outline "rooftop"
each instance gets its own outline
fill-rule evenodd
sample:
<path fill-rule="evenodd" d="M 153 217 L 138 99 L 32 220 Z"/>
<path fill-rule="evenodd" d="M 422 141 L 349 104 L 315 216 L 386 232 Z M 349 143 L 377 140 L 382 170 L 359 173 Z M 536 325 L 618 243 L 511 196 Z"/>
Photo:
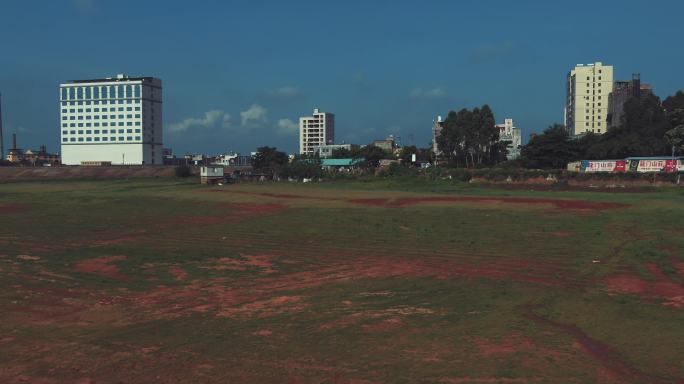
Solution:
<path fill-rule="evenodd" d="M 358 165 L 363 160 L 359 159 L 345 158 L 347 159 L 322 159 L 321 161 L 321 165 L 324 166 L 351 166 Z"/>
<path fill-rule="evenodd" d="M 94 79 L 90 79 L 70 80 L 69 83 L 82 83 L 105 82 L 118 82 L 139 81 L 152 81 L 159 80 L 151 76 L 137 77 L 131 77 L 127 75 L 123 74 L 117 74 L 117 76 L 113 77 Z"/>

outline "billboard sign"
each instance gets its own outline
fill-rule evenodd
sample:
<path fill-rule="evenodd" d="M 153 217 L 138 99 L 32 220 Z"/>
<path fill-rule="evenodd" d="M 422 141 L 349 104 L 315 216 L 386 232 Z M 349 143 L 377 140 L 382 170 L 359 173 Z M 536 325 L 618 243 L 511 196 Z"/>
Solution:
<path fill-rule="evenodd" d="M 649 159 L 645 160 L 638 160 L 637 172 L 647 173 L 668 171 L 670 168 L 669 172 L 672 172 L 672 160 L 658 159 Z"/>
<path fill-rule="evenodd" d="M 625 172 L 626 168 L 626 162 L 623 160 L 600 160 L 596 161 L 586 160 L 582 162 L 582 170 L 587 173 L 610 172 Z"/>

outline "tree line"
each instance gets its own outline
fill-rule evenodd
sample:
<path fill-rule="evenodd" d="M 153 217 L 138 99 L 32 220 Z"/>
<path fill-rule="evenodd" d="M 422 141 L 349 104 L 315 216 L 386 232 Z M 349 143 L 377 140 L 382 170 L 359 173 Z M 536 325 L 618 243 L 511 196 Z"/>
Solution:
<path fill-rule="evenodd" d="M 578 138 L 572 137 L 564 126 L 557 124 L 552 125 L 541 134 L 533 136 L 521 152 L 521 164 L 528 168 L 564 168 L 569 162 L 583 160 L 622 159 L 633 156 L 667 156 L 684 150 L 684 92 L 678 91 L 675 95 L 667 97 L 662 103 L 660 98 L 651 93 L 629 99 L 624 105 L 624 112 L 618 125 L 610 128 L 603 134 L 587 133 Z"/>
<path fill-rule="evenodd" d="M 436 139 L 439 152 L 436 157 L 441 157 L 451 164 L 462 165 L 467 167 L 497 164 L 506 160 L 506 147 L 508 143 L 499 141 L 499 131 L 495 124 L 494 114 L 488 104 L 471 110 L 464 108 L 457 112 L 453 111 L 449 112 L 442 126 L 441 132 Z"/>
<path fill-rule="evenodd" d="M 493 166 L 506 162 L 513 166 L 537 169 L 565 168 L 569 162 L 581 160 L 619 159 L 633 156 L 665 156 L 677 152 L 684 153 L 684 92 L 680 91 L 661 102 L 659 97 L 651 93 L 632 98 L 623 105 L 624 112 L 618 125 L 610 128 L 605 134 L 588 133 L 574 138 L 563 125 L 553 124 L 540 134 L 532 136 L 527 145 L 522 147 L 520 160 L 506 161 L 508 142 L 500 140 L 492 109 L 487 105 L 477 108 L 449 112 L 436 139 L 438 153 L 432 153 L 432 149 L 405 146 L 397 153 L 388 152 L 374 145 L 354 146 L 349 149 L 335 149 L 332 154 L 332 158 L 348 158 L 360 160 L 360 168 L 375 168 L 382 159 L 401 160 L 402 165 L 411 165 L 414 154 L 419 162 L 440 160 L 457 167 L 476 167 Z M 318 156 L 297 155 L 291 162 L 286 153 L 268 146 L 258 148 L 252 162 L 255 170 L 273 177 L 313 178 L 322 177 L 321 161 Z"/>

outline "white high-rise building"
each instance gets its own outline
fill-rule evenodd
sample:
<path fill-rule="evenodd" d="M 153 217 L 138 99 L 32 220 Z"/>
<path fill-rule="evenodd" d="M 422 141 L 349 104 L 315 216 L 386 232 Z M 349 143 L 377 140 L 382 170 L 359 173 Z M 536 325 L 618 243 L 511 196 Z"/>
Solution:
<path fill-rule="evenodd" d="M 86 80 L 77 80 L 60 85 L 60 122 L 62 163 L 66 165 L 79 165 L 83 162 L 109 162 L 113 164 L 156 165 L 162 164 L 162 134 L 163 130 L 162 117 L 162 87 L 161 80 L 153 77 L 130 77 L 120 74 L 113 78 Z"/>
<path fill-rule="evenodd" d="M 331 113 L 321 112 L 317 107 L 313 112 L 313 116 L 300 117 L 299 123 L 300 129 L 300 154 L 314 155 L 317 146 L 330 145 L 334 143 L 335 116 Z"/>
<path fill-rule="evenodd" d="M 507 159 L 512 160 L 518 158 L 520 155 L 520 151 L 522 144 L 522 138 L 521 129 L 514 126 L 513 119 L 506 118 L 503 124 L 497 124 L 496 127 L 499 131 L 499 141 L 507 142 Z"/>
<path fill-rule="evenodd" d="M 579 64 L 567 75 L 567 86 L 565 116 L 565 125 L 571 135 L 577 135 L 587 132 L 592 132 L 601 134 L 607 131 L 608 104 L 609 96 L 613 89 L 613 67 L 603 65 L 600 61 L 593 64 Z"/>

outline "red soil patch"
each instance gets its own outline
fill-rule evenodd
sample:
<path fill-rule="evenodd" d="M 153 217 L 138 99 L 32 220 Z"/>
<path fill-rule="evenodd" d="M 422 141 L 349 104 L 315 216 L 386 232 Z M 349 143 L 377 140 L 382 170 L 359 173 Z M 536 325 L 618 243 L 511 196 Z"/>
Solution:
<path fill-rule="evenodd" d="M 609 373 L 626 381 L 632 381 L 636 379 L 637 381 L 657 384 L 684 384 L 684 380 L 678 379 L 668 379 L 648 374 L 639 370 L 633 366 L 609 346 L 597 340 L 592 338 L 579 328 L 573 325 L 559 323 L 536 314 L 531 309 L 524 315 L 536 323 L 558 329 L 570 334 L 585 352 L 600 362 L 603 366 L 602 370 L 603 374 Z"/>
<path fill-rule="evenodd" d="M 664 305 L 679 308 L 684 308 L 684 287 L 678 283 L 672 280 L 666 275 L 662 271 L 656 264 L 650 263 L 645 266 L 649 272 L 654 277 L 653 281 L 643 279 L 636 275 L 632 274 L 624 274 L 610 277 L 606 279 L 606 283 L 610 292 L 616 293 L 636 295 L 643 295 L 665 299 Z"/>
<path fill-rule="evenodd" d="M 307 306 L 301 303 L 302 296 L 279 296 L 268 299 L 251 302 L 237 307 L 227 308 L 220 311 L 217 315 L 222 317 L 237 318 L 243 318 L 260 317 L 258 318 L 270 317 L 284 313 L 300 312 Z"/>
<path fill-rule="evenodd" d="M 223 215 L 213 216 L 196 216 L 178 217 L 172 220 L 168 220 L 161 223 L 157 222 L 149 223 L 150 226 L 157 230 L 176 227 L 180 225 L 205 226 L 227 223 L 235 223 L 241 220 L 256 216 L 277 213 L 284 211 L 288 207 L 277 204 L 254 204 L 233 203 L 229 204 L 220 204 L 219 207 L 226 207 L 232 209 Z M 149 231 L 141 230 L 131 233 L 118 234 L 110 238 L 84 242 L 75 242 L 68 245 L 72 247 L 117 245 L 138 240 L 149 235 Z M 47 249 L 44 245 L 40 244 L 35 246 L 36 250 L 49 251 L 54 249 Z"/>
<path fill-rule="evenodd" d="M 76 272 L 93 273 L 114 279 L 125 279 L 125 276 L 121 274 L 116 266 L 111 264 L 116 261 L 125 260 L 127 256 L 111 256 L 107 257 L 102 257 L 94 259 L 86 260 L 80 262 L 75 266 L 74 271 Z"/>
<path fill-rule="evenodd" d="M 218 224 L 226 221 L 226 218 L 221 216 L 188 216 L 190 217 L 185 217 L 180 220 L 185 224 L 201 226 L 205 225 L 209 225 Z"/>
<path fill-rule="evenodd" d="M 26 206 L 22 204 L 0 204 L 0 214 L 9 213 L 15 213 L 22 212 L 27 210 L 27 206 Z"/>
<path fill-rule="evenodd" d="M 95 240 L 91 242 L 91 245 L 96 246 L 102 246 L 117 245 L 139 239 L 142 236 L 139 234 L 132 234 L 130 235 L 124 235 L 113 238 L 107 239 Z"/>
<path fill-rule="evenodd" d="M 238 211 L 240 215 L 245 216 L 254 216 L 259 215 L 279 213 L 287 209 L 287 207 L 283 205 L 279 204 L 261 204 L 239 203 L 231 203 L 226 206 L 235 209 Z"/>
<path fill-rule="evenodd" d="M 247 270 L 248 267 L 257 267 L 262 269 L 264 273 L 270 274 L 276 272 L 273 268 L 273 263 L 270 261 L 272 257 L 267 255 L 250 255 L 240 254 L 241 259 L 227 258 L 221 258 L 217 260 L 218 266 L 212 268 L 212 269 L 223 270 L 233 270 L 242 271 Z"/>
<path fill-rule="evenodd" d="M 182 281 L 186 279 L 188 275 L 184 270 L 177 266 L 172 266 L 168 268 L 168 272 L 178 281 Z"/>
<path fill-rule="evenodd" d="M 673 262 L 672 264 L 673 266 L 677 271 L 680 277 L 684 279 L 684 262 Z"/>
<path fill-rule="evenodd" d="M 646 186 L 642 186 L 628 187 L 624 186 L 608 187 L 588 186 L 576 185 L 568 185 L 560 186 L 556 184 L 536 184 L 514 183 L 481 183 L 479 184 L 494 189 L 513 190 L 536 191 L 551 191 L 549 192 L 564 191 L 593 192 L 614 193 L 644 193 L 653 192 L 657 188 Z"/>
<path fill-rule="evenodd" d="M 265 193 L 260 193 L 261 196 L 273 197 L 277 198 L 292 199 L 299 199 L 306 198 L 305 196 L 288 194 Z"/>
<path fill-rule="evenodd" d="M 454 196 L 432 196 L 430 197 L 421 197 L 401 198 L 392 200 L 384 199 L 353 199 L 348 201 L 353 203 L 371 206 L 376 206 L 390 208 L 399 208 L 422 203 L 474 202 L 500 204 L 552 205 L 556 208 L 566 210 L 604 210 L 625 207 L 626 205 L 617 203 L 580 200 L 574 200 L 543 198 L 507 197 Z"/>
<path fill-rule="evenodd" d="M 388 318 L 377 323 L 369 324 L 365 324 L 361 327 L 364 331 L 372 333 L 377 333 L 393 331 L 402 328 L 403 326 L 402 322 L 400 318 Z"/>
<path fill-rule="evenodd" d="M 383 332 L 395 329 L 402 326 L 402 318 L 414 315 L 429 315 L 434 314 L 434 311 L 428 308 L 413 307 L 407 306 L 399 306 L 401 307 L 390 308 L 383 310 L 370 310 L 352 313 L 340 319 L 325 323 L 319 326 L 319 330 L 327 330 L 337 328 L 341 328 L 355 325 L 370 319 L 378 319 L 379 322 L 361 325 L 362 329 L 372 332 L 374 331 Z"/>
<path fill-rule="evenodd" d="M 500 354 L 510 354 L 525 351 L 533 350 L 533 344 L 528 340 L 518 335 L 513 335 L 498 341 L 493 341 L 477 337 L 472 337 L 466 338 L 478 348 L 480 353 L 485 356 L 490 356 Z"/>
<path fill-rule="evenodd" d="M 494 377 L 464 377 L 454 378 L 446 377 L 439 380 L 440 383 L 451 384 L 508 384 L 531 383 L 542 382 L 541 378 L 516 378 Z"/>
<path fill-rule="evenodd" d="M 252 334 L 256 336 L 267 337 L 271 336 L 273 332 L 267 329 L 261 329 L 263 330 L 259 330 L 253 333 Z"/>

